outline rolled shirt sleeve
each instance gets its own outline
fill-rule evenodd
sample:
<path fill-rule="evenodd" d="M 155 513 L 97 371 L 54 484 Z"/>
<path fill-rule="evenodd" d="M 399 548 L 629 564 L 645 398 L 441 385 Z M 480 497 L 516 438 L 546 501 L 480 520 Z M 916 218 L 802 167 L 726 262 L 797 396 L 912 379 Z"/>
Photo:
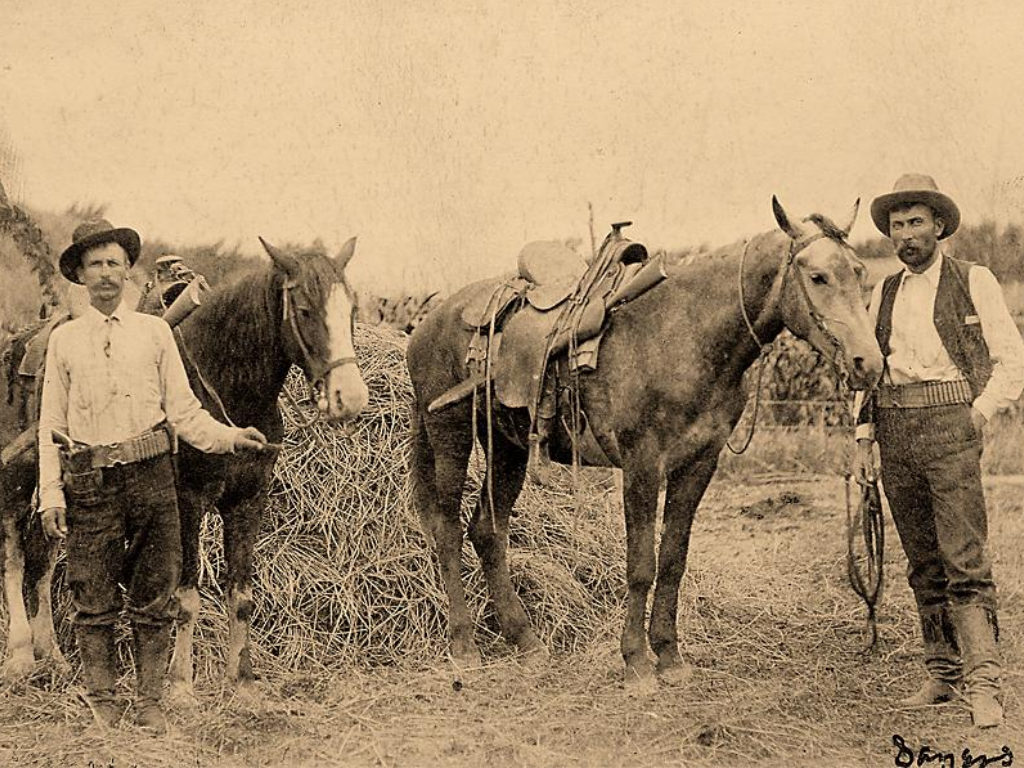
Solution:
<path fill-rule="evenodd" d="M 871 329 L 876 327 L 884 279 L 879 279 L 873 288 L 868 310 Z M 863 423 L 857 423 L 855 430 L 855 440 L 863 439 L 874 440 L 874 425 L 871 421 Z M 855 421 L 857 421 L 863 408 L 869 404 L 865 403 L 867 392 L 862 390 L 855 393 L 853 412 Z"/>
<path fill-rule="evenodd" d="M 68 434 L 67 413 L 69 378 L 67 368 L 60 355 L 61 328 L 57 328 L 50 337 L 47 350 L 38 429 L 39 473 L 39 508 L 43 510 L 54 507 L 67 507 L 64 492 L 57 446 L 53 443 L 52 434 L 53 430 Z"/>
<path fill-rule="evenodd" d="M 235 436 L 242 430 L 217 421 L 204 409 L 190 387 L 185 369 L 170 327 L 162 323 L 158 334 L 161 347 L 160 364 L 160 376 L 163 387 L 163 406 L 167 419 L 178 435 L 200 451 L 212 453 L 233 453 Z"/>
<path fill-rule="evenodd" d="M 1020 396 L 1024 385 L 1024 342 L 1007 308 L 1001 287 L 992 272 L 984 266 L 974 265 L 969 272 L 969 287 L 993 366 L 991 375 L 984 389 L 973 402 L 973 406 L 988 420 L 998 411 L 1004 409 Z"/>

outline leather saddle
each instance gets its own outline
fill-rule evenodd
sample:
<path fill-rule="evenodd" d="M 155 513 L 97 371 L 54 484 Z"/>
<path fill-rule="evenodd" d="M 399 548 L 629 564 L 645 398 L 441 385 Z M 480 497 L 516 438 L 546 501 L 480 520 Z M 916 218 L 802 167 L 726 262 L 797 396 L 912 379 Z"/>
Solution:
<path fill-rule="evenodd" d="M 467 301 L 461 314 L 462 322 L 475 331 L 466 358 L 471 377 L 440 396 L 427 407 L 433 413 L 466 398 L 488 381 L 493 381 L 495 398 L 508 408 L 529 408 L 533 416 L 539 403 L 550 363 L 564 354 L 569 358 L 570 370 L 596 368 L 598 348 L 610 307 L 644 291 L 665 277 L 660 260 L 649 261 L 645 246 L 621 237 L 621 224 L 613 225 L 613 232 L 606 238 L 596 258 L 589 264 L 559 241 L 540 241 L 528 243 L 519 254 L 516 274 L 479 284 Z M 639 280 L 646 286 L 638 291 Z"/>

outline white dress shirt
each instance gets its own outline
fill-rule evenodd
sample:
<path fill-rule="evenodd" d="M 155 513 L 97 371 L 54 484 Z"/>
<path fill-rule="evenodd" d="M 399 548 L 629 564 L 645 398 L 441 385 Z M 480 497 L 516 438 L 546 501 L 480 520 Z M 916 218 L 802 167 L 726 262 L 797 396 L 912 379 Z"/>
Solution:
<path fill-rule="evenodd" d="M 56 328 L 48 341 L 39 426 L 40 509 L 66 506 L 57 449 L 50 434 L 55 429 L 82 443 L 97 445 L 121 442 L 138 435 L 166 420 L 182 438 L 203 452 L 232 453 L 237 428 L 220 423 L 204 410 L 190 387 L 170 327 L 161 318 L 132 311 L 124 302 L 109 316 L 90 306 L 82 315 Z"/>
<path fill-rule="evenodd" d="M 901 272 L 892 312 L 892 330 L 887 374 L 882 384 L 900 385 L 924 381 L 947 381 L 964 378 L 964 374 L 954 364 L 943 344 L 934 323 L 934 308 L 944 255 L 940 245 L 938 258 L 923 273 L 915 273 L 905 268 Z M 992 374 L 985 387 L 972 404 L 987 420 L 1018 398 L 1024 388 L 1024 342 L 1008 310 L 998 281 L 989 269 L 981 265 L 973 265 L 969 271 L 968 287 L 993 365 Z M 869 308 L 873 328 L 877 321 L 884 280 L 880 280 L 874 287 Z M 874 424 L 864 424 L 857 427 L 856 438 L 874 438 Z M 864 393 L 857 393 L 854 412 L 859 413 Z"/>

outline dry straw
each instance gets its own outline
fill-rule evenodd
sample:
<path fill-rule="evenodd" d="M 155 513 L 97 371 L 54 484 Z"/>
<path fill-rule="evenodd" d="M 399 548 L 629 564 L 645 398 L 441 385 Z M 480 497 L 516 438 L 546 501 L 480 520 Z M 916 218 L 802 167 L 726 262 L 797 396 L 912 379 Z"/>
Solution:
<path fill-rule="evenodd" d="M 413 396 L 404 358 L 406 336 L 389 328 L 360 325 L 355 339 L 360 366 L 370 391 L 370 402 L 352 435 L 322 422 L 302 429 L 310 415 L 304 382 L 296 375 L 287 382 L 304 413 L 285 405 L 286 436 L 256 551 L 255 613 L 253 620 L 256 666 L 264 672 L 311 671 L 355 663 L 376 666 L 436 658 L 445 651 L 447 605 L 433 556 L 421 534 L 408 489 L 409 410 Z M 571 492 L 526 485 L 512 522 L 511 566 L 515 583 L 536 626 L 553 650 L 574 650 L 595 639 L 619 604 L 624 581 L 620 512 L 609 500 L 613 485 L 608 474 L 595 472 L 584 477 L 579 505 Z M 197 632 L 197 667 L 200 677 L 219 674 L 227 629 L 222 597 L 215 585 L 221 566 L 220 519 L 209 515 L 204 524 L 202 570 L 203 608 Z M 485 644 L 494 639 L 496 627 L 485 600 L 483 581 L 470 544 L 464 548 L 464 573 L 468 580 L 468 594 Z M 468 516 L 479 490 L 481 460 L 474 460 L 463 514 Z"/>

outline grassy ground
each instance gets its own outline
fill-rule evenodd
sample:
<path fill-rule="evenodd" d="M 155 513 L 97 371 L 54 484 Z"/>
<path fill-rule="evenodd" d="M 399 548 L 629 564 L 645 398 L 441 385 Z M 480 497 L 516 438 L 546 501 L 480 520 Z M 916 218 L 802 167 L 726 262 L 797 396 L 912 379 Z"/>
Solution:
<path fill-rule="evenodd" d="M 260 683 L 256 697 L 235 698 L 215 680 L 200 678 L 198 708 L 174 712 L 174 731 L 163 739 L 149 738 L 127 725 L 107 736 L 90 731 L 84 708 L 73 699 L 78 679 L 47 669 L 0 693 L 0 764 L 29 766 L 442 765 L 596 766 L 601 765 L 803 765 L 878 766 L 895 764 L 895 733 L 916 749 L 925 744 L 958 755 L 965 748 L 995 756 L 1003 746 L 1024 752 L 1024 682 L 1020 671 L 1024 666 L 1024 531 L 1020 483 L 991 477 L 988 488 L 994 554 L 1001 591 L 1007 726 L 983 736 L 972 732 L 966 712 L 955 705 L 914 712 L 897 711 L 891 703 L 919 683 L 918 636 L 904 575 L 905 562 L 888 522 L 887 594 L 881 610 L 880 648 L 868 656 L 859 653 L 866 639 L 863 610 L 845 584 L 842 484 L 835 476 L 749 474 L 741 483 L 727 465 L 709 490 L 698 517 L 680 611 L 681 635 L 696 672 L 689 685 L 641 697 L 624 689 L 617 645 L 622 609 L 609 611 L 606 629 L 586 648 L 525 667 L 512 657 L 501 641 L 482 634 L 487 666 L 456 676 L 443 660 L 443 640 L 436 637 L 433 653 L 390 668 L 346 667 L 329 674 L 276 674 Z M 621 525 L 613 511 L 607 524 Z"/>

